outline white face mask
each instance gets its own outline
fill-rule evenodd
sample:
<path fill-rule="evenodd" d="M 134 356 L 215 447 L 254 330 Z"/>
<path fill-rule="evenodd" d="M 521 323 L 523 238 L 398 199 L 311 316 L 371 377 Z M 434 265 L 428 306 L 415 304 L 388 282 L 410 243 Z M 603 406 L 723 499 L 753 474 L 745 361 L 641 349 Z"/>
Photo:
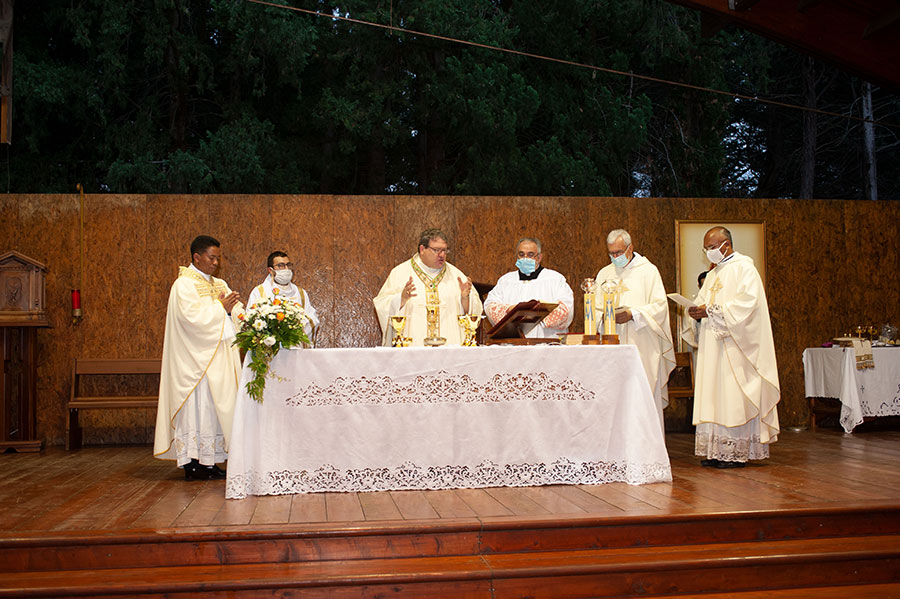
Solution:
<path fill-rule="evenodd" d="M 727 241 L 723 241 L 717 249 L 706 250 L 706 255 L 709 261 L 714 264 L 719 264 L 723 260 L 725 256 L 722 252 L 721 249 Z"/>
<path fill-rule="evenodd" d="M 275 271 L 274 279 L 277 284 L 282 285 L 286 285 L 290 283 L 293 275 L 292 270 L 288 269 L 283 269 Z"/>

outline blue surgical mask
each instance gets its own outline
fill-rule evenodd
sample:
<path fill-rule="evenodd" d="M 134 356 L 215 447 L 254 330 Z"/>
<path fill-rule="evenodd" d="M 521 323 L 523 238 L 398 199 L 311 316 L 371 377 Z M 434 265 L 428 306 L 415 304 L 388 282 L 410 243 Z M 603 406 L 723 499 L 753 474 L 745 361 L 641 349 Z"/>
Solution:
<path fill-rule="evenodd" d="M 536 267 L 536 260 L 529 258 L 519 258 L 516 262 L 516 266 L 519 271 L 526 276 L 531 274 L 535 271 Z"/>
<path fill-rule="evenodd" d="M 617 268 L 624 268 L 628 263 L 628 259 L 627 254 L 624 253 L 619 256 L 615 257 L 610 257 L 613 265 Z"/>

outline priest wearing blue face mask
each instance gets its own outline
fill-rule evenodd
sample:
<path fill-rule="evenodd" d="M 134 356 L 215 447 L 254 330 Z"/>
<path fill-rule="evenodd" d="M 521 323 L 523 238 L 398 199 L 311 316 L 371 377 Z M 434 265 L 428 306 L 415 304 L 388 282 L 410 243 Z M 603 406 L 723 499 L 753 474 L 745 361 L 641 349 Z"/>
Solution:
<path fill-rule="evenodd" d="M 617 334 L 621 343 L 636 345 L 659 411 L 660 425 L 663 425 L 663 410 L 668 403 L 667 382 L 675 363 L 674 347 L 671 332 L 667 297 L 659 271 L 647 258 L 634 251 L 631 235 L 621 228 L 609 232 L 606 240 L 610 264 L 600 269 L 595 279 L 598 285 L 608 280 L 616 282 L 622 292 L 619 298 L 619 310 L 615 314 Z"/>
<path fill-rule="evenodd" d="M 490 322 L 494 325 L 503 318 L 510 309 L 520 302 L 534 300 L 550 303 L 559 303 L 559 306 L 534 327 L 525 333 L 528 338 L 555 338 L 559 334 L 566 332 L 573 318 L 574 295 L 564 276 L 556 271 L 542 267 L 541 262 L 543 257 L 540 241 L 534 238 L 527 237 L 519 240 L 516 247 L 516 270 L 503 275 L 489 294 L 485 301 L 484 308 Z"/>

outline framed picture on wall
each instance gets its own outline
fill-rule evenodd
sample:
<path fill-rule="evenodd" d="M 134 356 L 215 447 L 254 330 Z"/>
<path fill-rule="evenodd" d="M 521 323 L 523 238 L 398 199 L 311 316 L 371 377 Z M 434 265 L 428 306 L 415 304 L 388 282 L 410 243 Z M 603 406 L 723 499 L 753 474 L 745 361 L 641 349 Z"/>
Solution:
<path fill-rule="evenodd" d="M 678 293 L 690 298 L 695 297 L 699 290 L 697 279 L 701 272 L 709 270 L 710 264 L 703 251 L 703 239 L 706 232 L 714 226 L 723 226 L 731 232 L 735 251 L 752 258 L 765 286 L 766 282 L 766 262 L 765 221 L 748 222 L 676 220 L 676 281 Z"/>
<path fill-rule="evenodd" d="M 700 273 L 709 270 L 710 264 L 703 251 L 703 239 L 707 231 L 714 226 L 723 226 L 731 232 L 734 250 L 752 258 L 765 286 L 766 282 L 766 264 L 765 221 L 710 221 L 676 220 L 676 278 L 677 292 L 691 299 L 695 298 L 699 291 L 697 280 Z M 681 331 L 686 317 L 679 308 L 675 331 Z M 684 350 L 682 340 L 678 339 L 676 346 Z"/>

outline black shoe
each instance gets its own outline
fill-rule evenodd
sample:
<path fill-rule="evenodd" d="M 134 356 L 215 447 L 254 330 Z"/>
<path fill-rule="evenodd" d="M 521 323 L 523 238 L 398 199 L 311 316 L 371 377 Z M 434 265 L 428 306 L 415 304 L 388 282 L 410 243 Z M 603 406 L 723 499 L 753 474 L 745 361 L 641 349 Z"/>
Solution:
<path fill-rule="evenodd" d="M 207 469 L 211 474 L 210 478 L 215 479 L 224 479 L 227 477 L 226 470 L 219 468 L 216 464 L 211 466 L 203 466 L 203 468 Z"/>
<path fill-rule="evenodd" d="M 716 459 L 703 459 L 705 460 L 701 460 L 701 466 L 708 467 L 719 467 L 720 462 Z"/>
<path fill-rule="evenodd" d="M 721 469 L 740 468 L 745 467 L 746 463 L 744 462 L 719 461 L 718 461 L 715 467 Z"/>
<path fill-rule="evenodd" d="M 206 466 L 200 465 L 197 460 L 192 460 L 190 463 L 185 465 L 184 468 L 185 479 L 189 481 L 196 480 L 208 480 L 213 478 L 213 474 Z"/>

